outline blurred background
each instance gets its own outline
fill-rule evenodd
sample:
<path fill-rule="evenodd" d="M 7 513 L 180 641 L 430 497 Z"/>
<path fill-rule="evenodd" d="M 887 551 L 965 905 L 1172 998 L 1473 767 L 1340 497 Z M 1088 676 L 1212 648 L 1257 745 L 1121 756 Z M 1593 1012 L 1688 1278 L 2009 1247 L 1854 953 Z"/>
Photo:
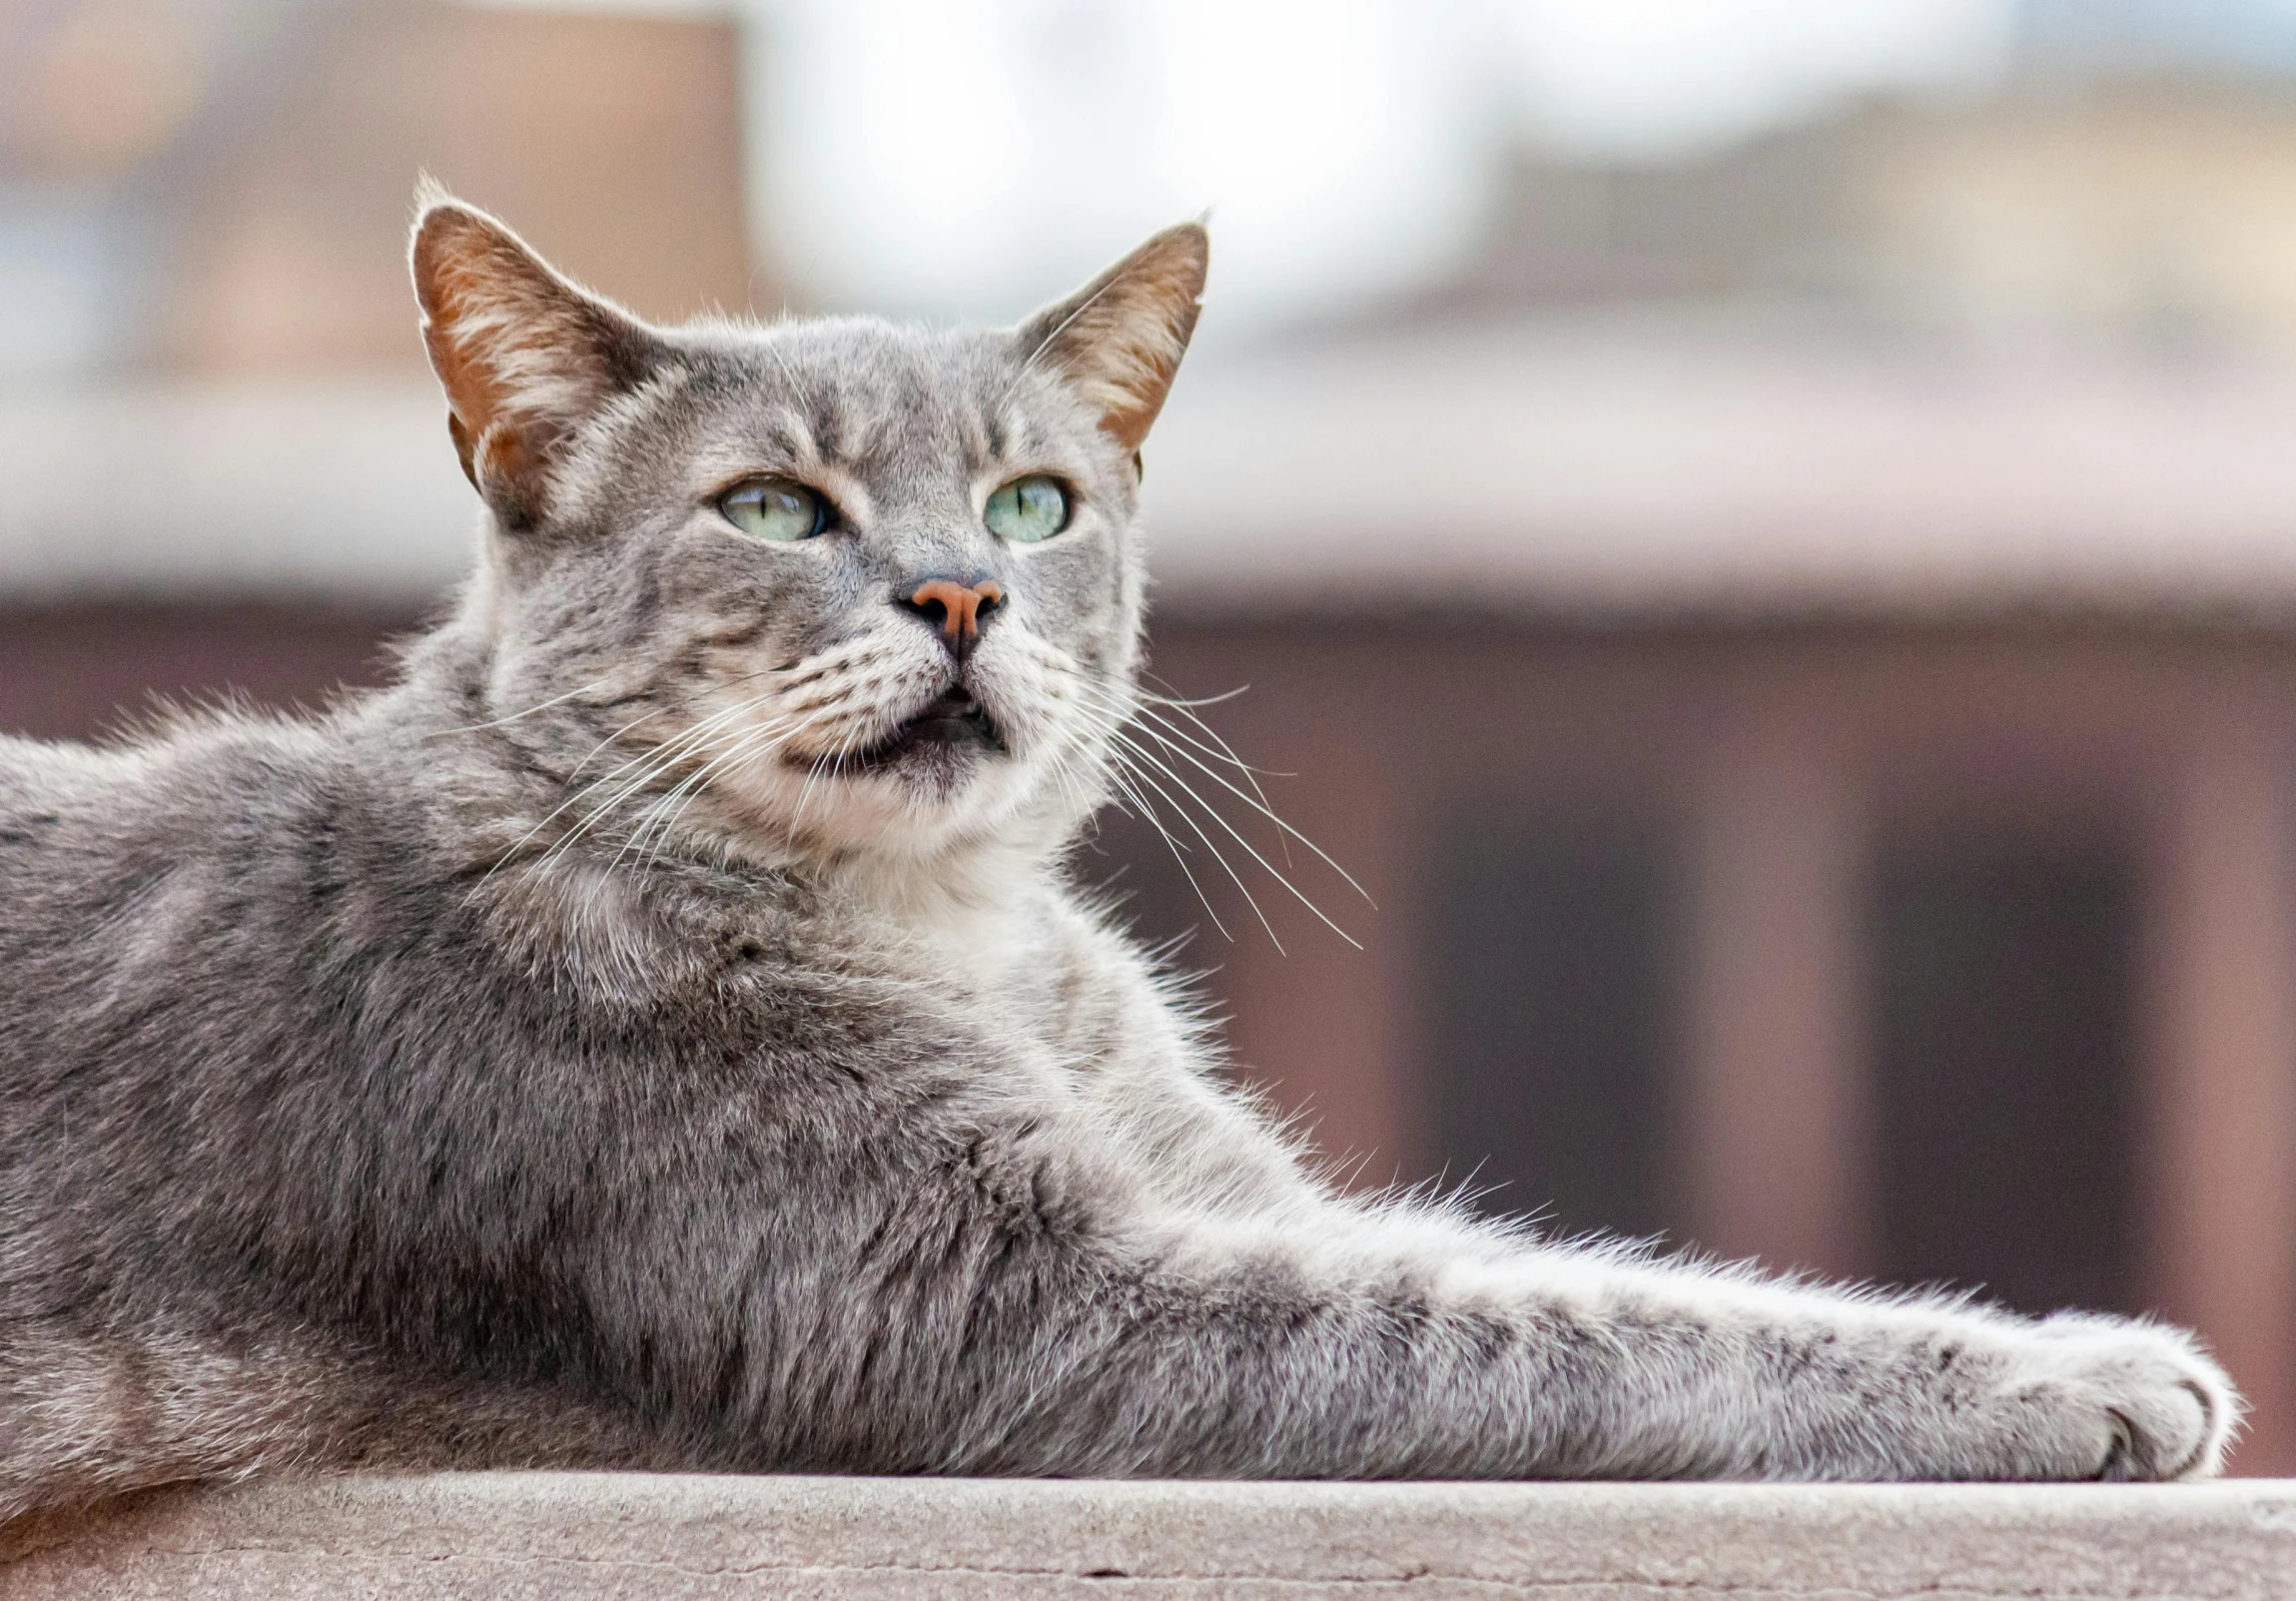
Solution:
<path fill-rule="evenodd" d="M 2149 1309 L 2203 1328 L 2258 1404 L 2242 1470 L 2296 1472 L 2296 0 L 753 0 L 471 5 L 442 0 L 0 0 L 0 731 L 87 737 L 168 696 L 238 691 L 283 706 L 382 675 L 381 641 L 432 611 L 466 563 L 476 523 L 415 339 L 401 245 L 418 168 L 509 219 L 569 271 L 654 317 L 853 308 L 999 321 L 1063 292 L 1155 227 L 1209 209 L 1216 263 L 1203 332 L 1148 453 L 1157 684 L 1191 708 L 1265 774 L 1246 782 L 1191 725 L 1080 857 L 1224 1012 L 1242 1071 L 1306 1120 L 1357 1184 L 1463 1183 L 1482 1206 L 1882 1282 L 1967 1285 L 2015 1306 Z M 1377 903 L 1252 817 L 1253 783 Z"/>

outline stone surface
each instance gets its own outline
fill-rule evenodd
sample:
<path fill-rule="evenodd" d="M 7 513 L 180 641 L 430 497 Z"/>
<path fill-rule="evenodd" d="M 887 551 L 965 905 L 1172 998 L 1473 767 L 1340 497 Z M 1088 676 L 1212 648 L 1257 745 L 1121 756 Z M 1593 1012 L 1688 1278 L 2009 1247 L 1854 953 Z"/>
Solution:
<path fill-rule="evenodd" d="M 0 1566 L 0 1597 L 170 1601 L 288 1597 L 327 1601 L 603 1601 L 607 1598 L 942 1598 L 1158 1597 L 1549 1598 L 1568 1601 L 1890 1597 L 2252 1598 L 2296 1596 L 2296 1480 L 2165 1487 L 1317 1484 L 937 1480 L 542 1474 L 362 1478 L 161 1494 L 86 1523 L 13 1530 L 15 1557 Z"/>

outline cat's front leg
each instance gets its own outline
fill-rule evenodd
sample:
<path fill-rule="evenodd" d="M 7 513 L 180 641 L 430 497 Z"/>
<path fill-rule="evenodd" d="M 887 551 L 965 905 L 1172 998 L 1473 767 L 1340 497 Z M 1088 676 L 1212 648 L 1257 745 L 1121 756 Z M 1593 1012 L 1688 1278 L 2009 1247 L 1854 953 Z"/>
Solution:
<path fill-rule="evenodd" d="M 1249 1110 L 1221 1097 L 1174 1093 L 1157 1108 L 1156 1127 L 1186 1135 L 1153 1148 L 1153 1191 L 1163 1198 L 1219 1195 L 1228 1220 L 1207 1219 L 1154 1248 L 1163 1293 L 1181 1294 L 1192 1281 L 1221 1301 L 1249 1294 L 1277 1307 L 1291 1281 L 1324 1327 L 1343 1331 L 1354 1308 L 1370 1331 L 1334 1334 L 1333 1369 L 1360 1377 L 1405 1360 L 1390 1381 L 1420 1393 L 1413 1455 L 1379 1457 L 1377 1418 L 1349 1418 L 1372 1399 L 1335 1392 L 1318 1400 L 1355 1439 L 1362 1459 L 1287 1464 L 1285 1471 L 1877 1479 L 2154 1479 L 2199 1476 L 2219 1468 L 2239 1407 L 2224 1373 L 2181 1331 L 2123 1319 L 2069 1315 L 2038 1322 L 1929 1297 L 1889 1299 L 1600 1249 L 1539 1246 L 1440 1206 L 1357 1202 L 1326 1192 Z M 1478 1441 L 1448 1439 L 1452 1413 L 1490 1425 Z M 1493 1353 L 1462 1370 L 1445 1365 L 1458 1343 Z"/>
<path fill-rule="evenodd" d="M 2208 1474 L 2219 1466 L 2238 1406 L 2225 1375 L 2183 1335 L 2153 1325 L 2098 1318 L 2022 1319 L 1930 1300 L 1888 1300 L 1572 1249 L 1515 1249 L 1439 1218 L 1389 1217 L 1363 1231 L 1266 1216 L 1106 1243 L 1089 1302 L 1078 1304 L 1040 1280 L 1027 1296 L 1040 1313 L 1022 1352 L 971 1351 L 999 1368 L 980 1393 L 998 1395 L 994 1430 L 969 1440 L 949 1465 L 965 1471 L 1371 1477 L 1684 1477 L 1811 1480 L 2016 1480 L 2163 1479 Z"/>
<path fill-rule="evenodd" d="M 1600 1254 L 1555 1249 L 1530 1256 L 1534 1306 L 1572 1309 L 1592 1336 L 1613 1341 L 1623 1369 L 1615 1401 L 1625 1462 L 1590 1464 L 1597 1472 L 1631 1465 L 1638 1452 L 1662 1471 L 1672 1450 L 1688 1472 L 1791 1479 L 2153 1480 L 2203 1476 L 2219 1469 L 2239 1412 L 2227 1375 L 2182 1331 L 2146 1322 L 2077 1313 L 2036 1321 L 1929 1299 L 1880 1299 L 1699 1269 L 1607 1260 Z"/>

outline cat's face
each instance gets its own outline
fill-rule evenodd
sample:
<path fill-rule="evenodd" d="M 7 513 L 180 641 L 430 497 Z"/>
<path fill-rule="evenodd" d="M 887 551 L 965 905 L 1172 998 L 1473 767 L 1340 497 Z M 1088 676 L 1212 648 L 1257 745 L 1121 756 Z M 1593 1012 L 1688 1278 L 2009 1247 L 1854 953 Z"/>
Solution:
<path fill-rule="evenodd" d="M 1139 652 L 1144 587 L 1135 534 L 1139 450 L 1191 332 L 1205 261 L 1203 233 L 1190 225 L 1162 234 L 1087 289 L 1013 331 L 929 332 L 860 319 L 654 330 L 565 284 L 490 218 L 439 200 L 417 222 L 413 260 L 428 342 L 465 469 L 494 512 L 480 594 L 493 645 L 490 699 L 535 759 L 579 781 L 565 819 L 612 841 L 697 823 L 801 850 L 917 857 L 969 839 L 1057 845 L 1101 797 Z"/>

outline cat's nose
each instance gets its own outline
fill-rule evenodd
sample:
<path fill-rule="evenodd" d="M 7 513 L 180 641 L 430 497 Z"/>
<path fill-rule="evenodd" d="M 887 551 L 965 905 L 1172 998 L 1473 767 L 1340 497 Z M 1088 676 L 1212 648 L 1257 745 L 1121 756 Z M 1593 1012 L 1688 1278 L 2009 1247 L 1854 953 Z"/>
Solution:
<path fill-rule="evenodd" d="M 961 662 L 970 654 L 990 617 L 1003 606 L 1006 597 L 1000 584 L 988 578 L 968 583 L 948 578 L 936 578 L 921 583 L 900 604 L 936 628 L 952 655 Z"/>

